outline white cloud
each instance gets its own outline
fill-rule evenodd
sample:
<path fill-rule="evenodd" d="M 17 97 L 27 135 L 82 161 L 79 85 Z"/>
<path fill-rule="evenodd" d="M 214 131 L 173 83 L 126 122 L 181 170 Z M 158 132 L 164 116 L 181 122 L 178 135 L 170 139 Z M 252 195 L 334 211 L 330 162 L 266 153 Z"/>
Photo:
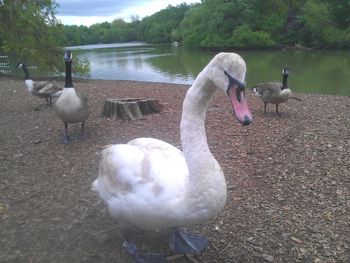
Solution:
<path fill-rule="evenodd" d="M 96 0 L 59 0 L 55 1 L 59 4 L 56 17 L 64 24 L 69 25 L 84 25 L 89 26 L 96 23 L 106 22 L 104 21 L 110 22 L 117 18 L 121 18 L 126 21 L 130 21 L 131 16 L 139 16 L 141 20 L 143 17 L 151 15 L 158 11 L 163 9 L 170 5 L 175 6 L 185 2 L 188 4 L 201 2 L 198 0 L 191 0 L 187 1 L 181 0 Z"/>

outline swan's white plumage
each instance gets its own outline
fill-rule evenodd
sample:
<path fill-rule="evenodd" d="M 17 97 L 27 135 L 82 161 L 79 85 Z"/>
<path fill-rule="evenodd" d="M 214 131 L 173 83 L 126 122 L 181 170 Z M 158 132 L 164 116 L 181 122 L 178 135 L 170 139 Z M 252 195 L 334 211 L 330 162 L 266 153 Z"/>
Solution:
<path fill-rule="evenodd" d="M 111 145 L 102 151 L 98 178 L 93 182 L 93 187 L 107 204 L 111 215 L 117 219 L 122 227 L 135 226 L 144 229 L 155 229 L 191 225 L 205 222 L 214 217 L 223 209 L 226 201 L 226 183 L 224 175 L 218 163 L 212 155 L 207 144 L 204 121 L 208 105 L 211 98 L 218 89 L 226 93 L 230 81 L 224 73 L 224 70 L 243 84 L 245 77 L 246 68 L 244 60 L 238 55 L 233 53 L 220 53 L 208 64 L 198 76 L 186 95 L 184 102 L 180 128 L 183 152 L 168 143 L 152 138 L 141 138 L 133 140 L 126 144 Z M 243 114 L 251 116 L 249 110 Z M 241 116 L 237 119 L 245 119 Z"/>
<path fill-rule="evenodd" d="M 111 215 L 117 217 L 119 221 L 134 225 L 144 229 L 152 229 L 165 227 L 170 223 L 164 221 L 171 216 L 178 221 L 184 211 L 176 210 L 184 200 L 184 194 L 188 179 L 188 172 L 185 160 L 181 151 L 175 147 L 169 144 L 159 140 L 151 138 L 140 138 L 131 141 L 127 144 L 112 145 L 102 152 L 101 163 L 99 174 L 99 179 L 95 181 L 93 185 L 94 189 L 98 191 L 103 199 L 107 201 Z M 118 216 L 125 215 L 121 218 Z"/>

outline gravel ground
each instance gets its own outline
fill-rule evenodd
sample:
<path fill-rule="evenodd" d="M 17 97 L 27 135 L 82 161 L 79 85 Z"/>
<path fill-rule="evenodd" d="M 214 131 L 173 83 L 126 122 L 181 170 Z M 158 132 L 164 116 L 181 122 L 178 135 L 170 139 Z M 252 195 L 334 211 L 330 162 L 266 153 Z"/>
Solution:
<path fill-rule="evenodd" d="M 295 94 L 302 102 L 292 100 L 280 105 L 280 111 L 286 113 L 281 117 L 274 115 L 274 107 L 270 105 L 268 114 L 263 114 L 263 103 L 249 92 L 248 99 L 255 123 L 247 127 L 241 127 L 233 117 L 228 100 L 221 94 L 216 95 L 209 107 L 206 124 L 209 147 L 224 171 L 228 187 L 228 197 L 226 207 L 215 220 L 189 229 L 208 236 L 212 244 L 200 256 L 176 258 L 172 262 L 350 262 L 350 97 L 307 94 Z M 179 126 L 182 102 L 189 86 L 143 82 L 91 80 L 75 82 L 76 89 L 88 95 L 91 114 L 86 124 L 86 138 L 66 145 L 62 143 L 64 127 L 51 108 L 47 108 L 44 100 L 29 96 L 24 88 L 23 80 L 0 76 L 0 262 L 132 262 L 129 256 L 122 247 L 122 238 L 116 222 L 108 215 L 106 208 L 97 195 L 91 191 L 91 185 L 97 174 L 99 153 L 106 144 L 123 143 L 137 137 L 155 137 L 176 145 L 180 145 Z M 110 120 L 100 117 L 105 98 L 157 98 L 168 109 L 160 114 L 147 115 L 145 119 L 136 121 Z M 168 254 L 168 230 L 155 232 L 139 231 L 135 240 L 141 250 Z M 79 125 L 70 125 L 70 132 L 74 134 L 80 131 Z"/>

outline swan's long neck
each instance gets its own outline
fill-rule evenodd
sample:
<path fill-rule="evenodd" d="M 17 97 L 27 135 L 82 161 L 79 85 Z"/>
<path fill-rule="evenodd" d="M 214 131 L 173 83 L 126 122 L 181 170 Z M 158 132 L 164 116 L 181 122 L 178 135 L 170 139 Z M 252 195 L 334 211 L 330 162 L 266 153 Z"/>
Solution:
<path fill-rule="evenodd" d="M 188 91 L 183 104 L 183 109 L 181 123 L 181 134 L 182 146 L 189 172 L 189 187 L 186 196 L 186 202 L 196 213 L 200 214 L 207 219 L 216 215 L 224 206 L 226 199 L 226 182 L 222 171 L 218 163 L 210 152 L 205 131 L 205 117 L 209 102 L 215 92 L 213 85 L 205 76 L 205 70 L 197 78 L 193 85 Z"/>

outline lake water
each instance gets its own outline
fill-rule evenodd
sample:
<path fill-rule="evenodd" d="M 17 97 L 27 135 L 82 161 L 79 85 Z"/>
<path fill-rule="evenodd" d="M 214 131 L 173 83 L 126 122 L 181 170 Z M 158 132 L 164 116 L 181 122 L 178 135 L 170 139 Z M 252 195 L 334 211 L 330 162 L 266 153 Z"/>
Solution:
<path fill-rule="evenodd" d="M 130 80 L 187 84 L 191 84 L 197 75 L 217 52 L 194 49 L 188 49 L 181 46 L 176 47 L 171 45 L 153 45 L 135 42 L 136 43 L 108 44 L 80 46 L 70 47 L 76 56 L 82 59 L 86 58 L 90 63 L 91 70 L 89 78 L 96 79 L 121 80 Z M 248 87 L 260 82 L 282 80 L 282 67 L 287 66 L 292 70 L 287 81 L 291 89 L 298 92 L 343 95 L 350 95 L 350 50 L 340 50 L 338 51 L 237 51 L 245 60 L 247 64 L 247 74 L 246 79 Z"/>

